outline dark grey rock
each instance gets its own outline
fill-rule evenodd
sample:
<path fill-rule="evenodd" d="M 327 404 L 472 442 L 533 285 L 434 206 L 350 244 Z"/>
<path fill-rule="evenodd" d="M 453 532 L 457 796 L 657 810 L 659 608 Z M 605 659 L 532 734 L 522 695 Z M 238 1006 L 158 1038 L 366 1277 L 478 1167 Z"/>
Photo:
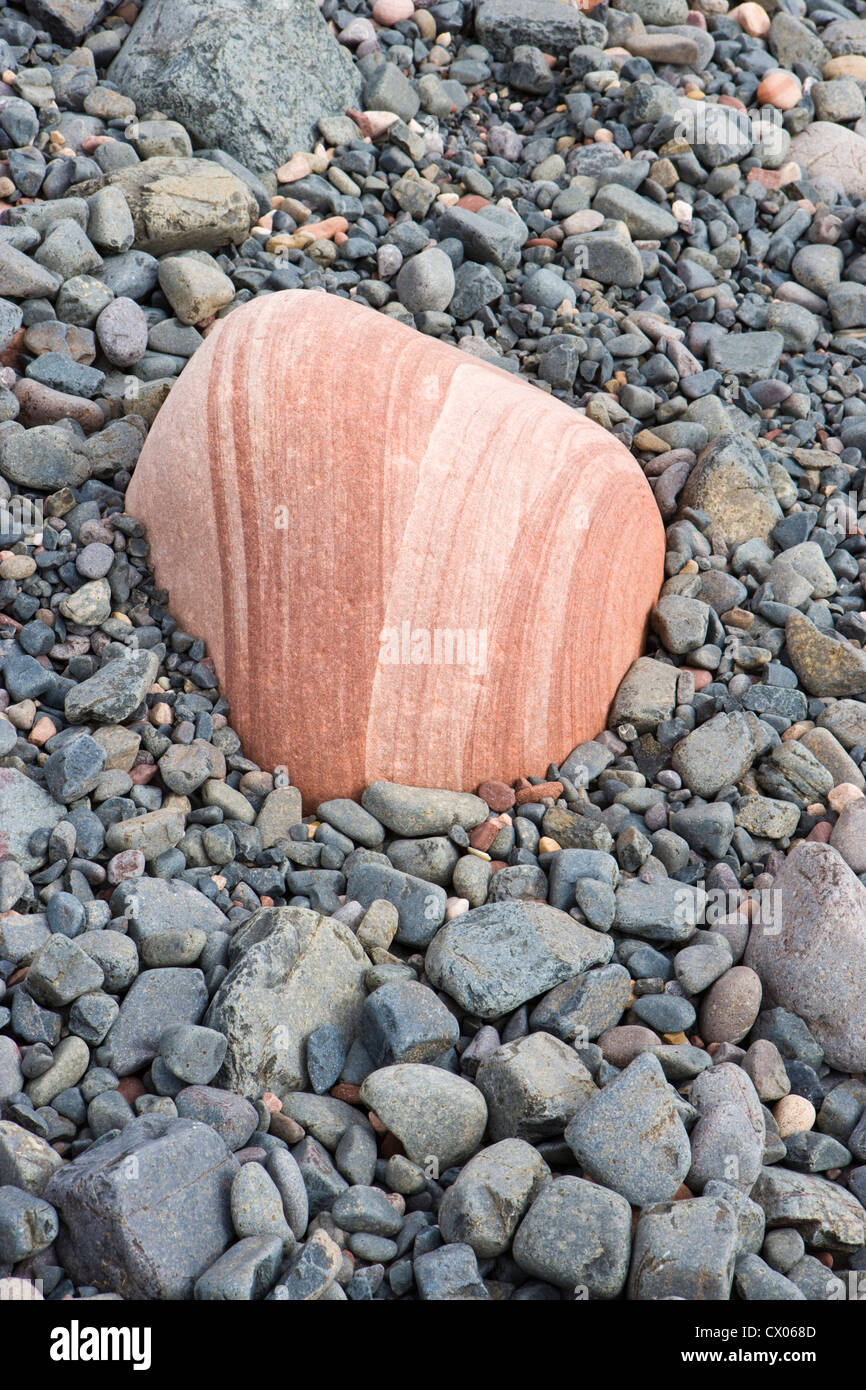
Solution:
<path fill-rule="evenodd" d="M 422 1063 L 432 1061 L 458 1042 L 460 1029 L 456 1018 L 428 987 L 417 983 L 397 981 L 378 988 L 368 997 L 361 1015 L 361 1040 L 375 1066 L 379 1067 L 404 1062 Z"/>
<path fill-rule="evenodd" d="M 738 1228 L 736 1216 L 731 1206 L 720 1197 L 700 1197 L 652 1206 L 643 1212 L 635 1232 L 632 1262 L 628 1285 L 628 1299 L 640 1301 L 675 1299 L 727 1300 L 730 1296 L 737 1254 Z"/>
<path fill-rule="evenodd" d="M 260 1299 L 274 1284 L 283 1254 L 283 1242 L 275 1236 L 249 1236 L 240 1240 L 228 1250 L 207 1270 L 198 1278 L 194 1286 L 194 1298 L 198 1301 L 250 1301 Z"/>
<path fill-rule="evenodd" d="M 231 1182 L 238 1165 L 218 1135 L 207 1126 L 184 1119 L 173 1119 L 153 1114 L 131 1121 L 119 1136 L 89 1150 L 54 1174 L 46 1189 L 46 1199 L 57 1209 L 62 1223 L 56 1246 L 65 1268 L 76 1282 L 140 1299 L 189 1299 L 196 1280 L 222 1253 L 233 1237 L 229 1206 Z"/>
<path fill-rule="evenodd" d="M 101 1053 L 103 1063 L 111 1066 L 118 1076 L 130 1075 L 159 1054 L 161 1037 L 170 1028 L 183 1024 L 198 1023 L 207 1004 L 208 995 L 202 971 L 193 968 L 169 967 L 146 970 L 139 975 L 123 999 L 118 1017 L 107 1037 Z"/>

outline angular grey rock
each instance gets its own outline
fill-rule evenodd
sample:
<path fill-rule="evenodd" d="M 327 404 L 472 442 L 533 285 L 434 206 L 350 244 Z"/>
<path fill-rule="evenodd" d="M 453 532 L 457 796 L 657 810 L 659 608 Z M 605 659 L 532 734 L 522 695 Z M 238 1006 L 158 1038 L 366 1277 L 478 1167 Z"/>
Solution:
<path fill-rule="evenodd" d="M 561 1135 L 568 1122 L 580 1107 L 596 1095 L 596 1088 L 590 1073 L 573 1048 L 544 1032 L 536 1032 L 500 1047 L 482 1061 L 476 1073 L 476 1084 L 484 1096 L 489 1111 L 489 1133 L 493 1139 L 519 1138 L 532 1142 Z"/>
<path fill-rule="evenodd" d="M 549 1175 L 548 1166 L 532 1146 L 521 1139 L 511 1138 L 494 1144 L 475 1155 L 463 1168 L 455 1181 L 446 1191 L 439 1208 L 438 1221 L 444 1240 L 449 1243 L 461 1242 L 470 1245 L 479 1259 L 494 1258 L 508 1251 L 515 1229 Z"/>
<path fill-rule="evenodd" d="M 764 379 L 773 375 L 778 367 L 780 356 L 784 348 L 784 340 L 781 333 L 771 331 L 720 335 L 709 340 L 707 358 L 710 368 L 725 373 L 730 373 L 750 379 L 757 377 Z"/>
<path fill-rule="evenodd" d="M 36 426 L 26 430 L 17 423 L 7 425 L 0 439 L 0 474 L 10 483 L 17 487 L 51 491 L 67 486 L 80 488 L 91 474 L 91 464 L 83 441 L 79 441 L 61 426 L 49 425 Z"/>
<path fill-rule="evenodd" d="M 318 1229 L 297 1254 L 284 1280 L 278 1287 L 278 1295 L 288 1301 L 316 1301 L 326 1296 L 341 1268 L 343 1257 L 340 1248 L 324 1229 Z"/>
<path fill-rule="evenodd" d="M 520 1226 L 514 1241 L 513 1258 L 527 1273 L 563 1289 L 582 1290 L 581 1297 L 597 1300 L 616 1299 L 622 1291 L 628 1274 L 631 1245 L 632 1212 L 628 1201 L 617 1193 L 574 1176 L 563 1176 L 545 1183 Z"/>
<path fill-rule="evenodd" d="M 125 919 L 130 942 L 139 945 L 166 930 L 168 926 L 175 930 L 201 930 L 207 934 L 225 930 L 228 924 L 220 909 L 191 884 L 178 880 L 164 880 L 143 876 L 138 879 L 120 885 L 112 896 L 111 903 L 112 915 Z"/>
<path fill-rule="evenodd" d="M 481 1279 L 474 1250 L 467 1244 L 449 1244 L 419 1255 L 414 1262 L 414 1274 L 419 1296 L 422 1301 L 489 1301 L 490 1295 Z"/>
<path fill-rule="evenodd" d="M 538 902 L 509 900 L 474 909 L 442 927 L 427 952 L 425 971 L 432 982 L 452 996 L 465 1010 L 485 1019 L 493 1019 L 595 965 L 606 964 L 614 951 L 611 938 L 583 926 L 559 910 Z"/>
<path fill-rule="evenodd" d="M 733 1208 L 721 1197 L 699 1197 L 655 1205 L 642 1213 L 635 1235 L 627 1298 L 632 1300 L 651 1301 L 674 1299 L 719 1301 L 729 1299 L 738 1249 L 738 1224 Z"/>
<path fill-rule="evenodd" d="M 133 714 L 156 677 L 159 667 L 158 655 L 149 650 L 130 651 L 128 657 L 120 657 L 107 662 L 96 673 L 73 688 L 66 697 L 65 712 L 70 722 L 78 723 L 90 720 L 100 723 L 122 723 Z"/>
<path fill-rule="evenodd" d="M 194 1298 L 198 1301 L 249 1301 L 261 1299 L 275 1282 L 283 1254 L 283 1243 L 278 1237 L 263 1235 L 241 1239 L 221 1256 L 214 1264 L 199 1277 L 194 1286 Z"/>
<path fill-rule="evenodd" d="M 161 1036 L 170 1028 L 185 1023 L 197 1024 L 207 1004 L 208 992 L 202 972 L 195 968 L 168 967 L 146 970 L 139 975 L 123 999 L 118 1017 L 108 1034 L 100 1054 L 104 1062 L 119 1076 L 127 1076 L 158 1056 Z"/>
<path fill-rule="evenodd" d="M 107 176 L 108 185 L 119 189 L 127 202 L 135 228 L 134 251 L 160 256 L 191 249 L 209 252 L 243 240 L 258 216 L 257 204 L 246 185 L 235 175 L 218 164 L 192 157 L 165 157 L 152 158 L 116 170 Z"/>
<path fill-rule="evenodd" d="M 112 11 L 112 0 L 26 0 L 26 9 L 38 28 L 45 29 L 57 42 L 74 49 L 88 33 Z"/>
<path fill-rule="evenodd" d="M 657 1057 L 642 1053 L 624 1071 L 577 1111 L 565 1130 L 565 1139 L 589 1176 L 620 1193 L 634 1205 L 642 1206 L 670 1199 L 684 1180 L 691 1162 L 689 1140 Z"/>
<path fill-rule="evenodd" d="M 32 873 L 40 867 L 42 860 L 31 853 L 28 847 L 31 836 L 38 830 L 52 830 L 66 814 L 65 808 L 29 777 L 15 768 L 0 767 L 0 852 L 12 856 L 26 873 Z"/>
<path fill-rule="evenodd" d="M 592 1040 L 607 1029 L 616 1025 L 628 1006 L 632 978 L 627 969 L 620 964 L 612 963 L 584 973 L 554 988 L 538 1003 L 530 1016 L 530 1028 L 544 1031 L 567 1042 Z"/>
<path fill-rule="evenodd" d="M 47 1248 L 56 1237 L 59 1223 L 54 1208 L 41 1197 L 23 1191 L 16 1187 L 0 1185 L 0 1261 L 10 1266 Z"/>
<path fill-rule="evenodd" d="M 756 755 L 756 746 L 753 728 L 756 721 L 754 715 L 736 713 L 719 713 L 701 725 L 675 745 L 671 763 L 689 789 L 698 796 L 713 797 L 723 786 L 739 782 L 751 765 Z"/>
<path fill-rule="evenodd" d="M 403 872 L 387 864 L 362 862 L 352 864 L 347 881 L 347 898 L 369 909 L 378 899 L 387 902 L 398 908 L 398 940 L 406 946 L 426 947 L 444 920 L 448 897 L 442 887 L 425 879 Z"/>
<path fill-rule="evenodd" d="M 318 119 L 359 105 L 360 80 L 347 52 L 335 41 L 313 0 L 271 0 L 265 10 L 254 0 L 149 0 L 109 71 L 110 78 L 144 110 L 156 107 L 185 126 L 196 145 L 218 146 L 254 171 L 268 173 L 297 150 L 313 149 Z"/>
<path fill-rule="evenodd" d="M 661 721 L 671 718 L 675 707 L 678 670 L 675 666 L 647 657 L 640 657 L 630 667 L 619 686 L 609 716 L 609 726 L 614 729 L 623 724 L 632 724 L 639 734 L 653 731 Z"/>
<path fill-rule="evenodd" d="M 678 942 L 687 940 L 693 935 L 704 910 L 706 895 L 703 890 L 671 879 L 659 877 L 650 882 L 635 878 L 623 883 L 616 891 L 616 928 L 630 935 L 636 935 L 647 941 Z"/>
<path fill-rule="evenodd" d="M 225 1037 L 215 1031 L 191 1024 L 182 1024 L 165 1031 L 160 1040 L 160 1055 L 172 1073 L 187 1084 L 209 1084 L 222 1064 L 227 1045 Z"/>
<path fill-rule="evenodd" d="M 705 511 L 717 522 L 729 543 L 739 543 L 756 537 L 765 540 L 782 515 L 781 509 L 773 491 L 767 469 L 756 446 L 747 437 L 726 433 L 721 435 L 705 450 L 692 470 L 681 495 L 681 506 Z"/>
<path fill-rule="evenodd" d="M 40 1196 L 54 1172 L 63 1165 L 63 1160 L 47 1141 L 11 1121 L 0 1121 L 0 1185 L 9 1185 Z"/>
<path fill-rule="evenodd" d="M 437 1160 L 441 1170 L 468 1159 L 479 1146 L 487 1124 L 488 1112 L 482 1093 L 468 1081 L 438 1067 L 413 1064 L 402 1064 L 375 1071 L 366 1078 L 361 1087 L 361 1102 L 370 1108 L 401 1142 L 408 1157 L 423 1167 L 432 1157 Z"/>
<path fill-rule="evenodd" d="M 457 1043 L 460 1031 L 457 1020 L 430 988 L 410 981 L 396 981 L 376 989 L 366 1000 L 361 1017 L 361 1040 L 376 1067 L 404 1062 L 431 1062 Z"/>
<path fill-rule="evenodd" d="M 542 51 L 565 56 L 575 47 L 583 45 L 605 46 L 607 33 L 603 25 L 569 6 L 563 10 L 557 0 L 485 0 L 476 13 L 475 27 L 479 39 L 497 59 L 509 59 L 515 47 L 528 44 L 540 47 Z"/>
<path fill-rule="evenodd" d="M 28 974 L 28 992 L 42 1005 L 53 1008 L 64 1006 L 91 990 L 99 989 L 103 982 L 103 972 L 97 963 L 79 947 L 75 941 L 56 932 L 34 955 Z"/>
<path fill-rule="evenodd" d="M 764 1210 L 767 1230 L 791 1227 L 799 1231 L 807 1247 L 814 1250 L 852 1252 L 866 1244 L 866 1210 L 853 1194 L 838 1184 L 818 1176 L 794 1172 L 780 1165 L 763 1168 L 750 1197 Z"/>
<path fill-rule="evenodd" d="M 269 1088 L 281 1096 L 306 1086 L 304 1046 L 308 1034 L 327 1022 L 339 1027 L 347 1048 L 356 1034 L 365 997 L 364 978 L 370 962 L 355 937 L 344 924 L 303 908 L 265 908 L 254 914 L 242 927 L 246 941 L 236 941 L 239 953 L 213 999 L 204 1022 L 228 1038 L 228 1050 L 217 1084 L 252 1098 Z"/>
<path fill-rule="evenodd" d="M 789 854 L 774 881 L 771 919 L 752 926 L 744 962 L 758 973 L 765 990 L 765 1008 L 776 1004 L 800 1016 L 824 1050 L 825 1060 L 839 1070 L 856 1073 L 866 1069 L 866 890 L 835 849 L 815 842 L 802 844 Z"/>
<path fill-rule="evenodd" d="M 801 613 L 790 613 L 785 625 L 785 637 L 789 658 L 803 686 L 810 694 L 825 697 L 843 698 L 866 692 L 866 654 L 859 648 L 844 640 L 836 640 L 820 631 L 810 619 Z"/>
<path fill-rule="evenodd" d="M 57 1209 L 62 1223 L 56 1245 L 64 1267 L 75 1281 L 135 1299 L 190 1299 L 195 1281 L 220 1256 L 233 1238 L 229 1204 L 231 1184 L 238 1165 L 215 1130 L 194 1121 L 152 1114 L 131 1121 L 121 1134 L 64 1165 L 49 1182 L 44 1197 Z"/>
<path fill-rule="evenodd" d="M 773 1269 L 755 1254 L 742 1256 L 737 1262 L 735 1268 L 735 1288 L 740 1298 L 746 1301 L 805 1301 L 805 1296 L 799 1288 L 782 1274 Z"/>

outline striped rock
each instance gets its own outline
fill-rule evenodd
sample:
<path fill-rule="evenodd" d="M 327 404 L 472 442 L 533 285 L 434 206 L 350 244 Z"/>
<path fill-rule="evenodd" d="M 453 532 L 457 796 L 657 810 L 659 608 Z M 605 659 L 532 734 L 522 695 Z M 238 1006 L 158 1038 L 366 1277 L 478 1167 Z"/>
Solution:
<path fill-rule="evenodd" d="M 158 584 L 171 592 L 172 611 L 182 626 L 206 640 L 248 755 L 265 767 L 286 765 L 310 808 L 329 796 L 355 796 L 373 779 L 468 790 L 490 775 L 506 779 L 541 769 L 602 728 L 618 683 L 641 649 L 648 614 L 662 579 L 664 531 L 650 490 L 626 448 L 584 416 L 499 369 L 346 299 L 290 290 L 257 299 L 221 320 L 183 373 L 150 433 L 127 495 L 128 510 L 147 522 Z"/>

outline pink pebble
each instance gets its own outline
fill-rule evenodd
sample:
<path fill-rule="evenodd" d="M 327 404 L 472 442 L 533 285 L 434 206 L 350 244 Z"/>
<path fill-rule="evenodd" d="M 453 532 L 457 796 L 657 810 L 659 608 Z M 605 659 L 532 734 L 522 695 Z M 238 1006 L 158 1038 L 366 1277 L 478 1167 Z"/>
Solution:
<path fill-rule="evenodd" d="M 707 28 L 707 22 L 705 16 L 698 11 L 690 10 L 687 15 L 686 19 L 686 23 L 691 26 L 706 30 Z"/>
<path fill-rule="evenodd" d="M 829 821 L 819 821 L 806 836 L 806 840 L 811 842 L 828 843 L 832 831 L 832 827 Z"/>
<path fill-rule="evenodd" d="M 107 873 L 108 881 L 113 884 L 118 884 L 126 880 L 140 878 L 145 872 L 145 857 L 141 849 L 129 849 L 114 855 L 110 860 L 107 866 Z"/>
<path fill-rule="evenodd" d="M 376 0 L 372 10 L 373 20 L 385 27 L 389 27 L 403 21 L 411 18 L 415 8 L 413 0 Z"/>
<path fill-rule="evenodd" d="M 680 669 L 689 671 L 693 678 L 696 692 L 702 689 L 711 682 L 712 676 L 710 672 L 703 669 L 687 667 L 685 666 Z"/>

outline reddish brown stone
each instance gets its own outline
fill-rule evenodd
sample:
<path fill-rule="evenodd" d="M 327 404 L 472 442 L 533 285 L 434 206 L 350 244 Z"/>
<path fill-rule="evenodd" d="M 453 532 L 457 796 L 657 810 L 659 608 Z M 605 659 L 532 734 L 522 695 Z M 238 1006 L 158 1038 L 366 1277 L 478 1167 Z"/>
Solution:
<path fill-rule="evenodd" d="M 356 1106 L 360 1100 L 360 1086 L 347 1083 L 339 1083 L 330 1090 L 331 1096 L 337 1099 Z"/>
<path fill-rule="evenodd" d="M 469 835 L 469 842 L 472 847 L 483 852 L 488 851 L 503 827 L 499 819 L 491 819 L 483 823 L 471 831 Z"/>
<path fill-rule="evenodd" d="M 476 790 L 477 795 L 495 812 L 501 813 L 511 808 L 515 803 L 515 791 L 505 783 L 491 780 L 479 784 Z"/>
<path fill-rule="evenodd" d="M 470 790 L 489 775 L 506 780 L 559 759 L 605 725 L 610 700 L 627 668 L 642 650 L 646 619 L 662 578 L 665 533 L 649 487 L 625 446 L 583 416 L 513 376 L 351 301 L 292 290 L 261 297 L 219 321 L 180 378 L 150 432 L 127 495 L 128 510 L 147 522 L 158 584 L 169 589 L 177 622 L 206 640 L 249 757 L 265 768 L 286 763 L 309 808 L 331 796 L 356 796 L 375 779 Z M 562 539 L 553 562 L 526 538 L 555 534 Z"/>
<path fill-rule="evenodd" d="M 305 1132 L 300 1124 L 285 1113 L 272 1113 L 268 1132 L 290 1145 L 298 1143 L 303 1139 Z"/>
<path fill-rule="evenodd" d="M 396 1136 L 387 1131 L 379 1146 L 380 1156 L 384 1159 L 396 1156 L 405 1156 L 405 1150 L 402 1144 Z"/>
<path fill-rule="evenodd" d="M 141 1096 L 147 1094 L 147 1090 L 140 1078 L 133 1076 L 128 1076 L 121 1079 L 118 1085 L 115 1089 L 126 1099 L 129 1104 L 133 1104 L 136 1099 Z"/>
<path fill-rule="evenodd" d="M 552 781 L 520 788 L 516 794 L 516 801 L 518 805 L 550 799 L 555 800 L 562 796 L 563 790 L 562 782 Z"/>

